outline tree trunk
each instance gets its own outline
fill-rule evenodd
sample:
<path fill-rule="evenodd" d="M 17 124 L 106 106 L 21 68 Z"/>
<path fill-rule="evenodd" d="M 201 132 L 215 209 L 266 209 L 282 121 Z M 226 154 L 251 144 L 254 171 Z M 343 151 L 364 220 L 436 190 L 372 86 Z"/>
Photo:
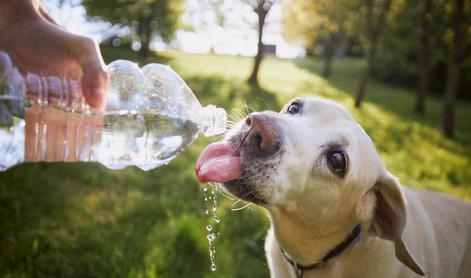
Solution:
<path fill-rule="evenodd" d="M 447 73 L 447 79 L 444 104 L 443 109 L 443 133 L 449 138 L 454 138 L 454 109 L 457 90 L 460 76 L 462 56 L 463 56 L 463 35 L 462 31 L 463 13 L 463 8 L 464 0 L 455 0 L 453 9 L 451 22 L 452 22 L 453 37 L 451 45 Z"/>
<path fill-rule="evenodd" d="M 149 41 L 141 41 L 141 48 L 139 50 L 139 56 L 143 59 L 145 59 L 149 57 L 150 51 L 149 45 Z"/>
<path fill-rule="evenodd" d="M 382 30 L 385 20 L 386 15 L 389 10 L 392 0 L 387 0 L 381 5 L 379 15 L 376 21 L 373 19 L 375 0 L 367 0 L 367 16 L 366 14 L 367 22 L 367 37 L 368 41 L 367 60 L 367 64 L 357 89 L 355 104 L 355 108 L 359 108 L 364 97 L 372 66 L 373 66 L 376 49 L 377 42 Z"/>
<path fill-rule="evenodd" d="M 359 108 L 364 97 L 371 70 L 374 60 L 374 55 L 376 46 L 376 42 L 371 42 L 371 44 L 368 50 L 367 55 L 367 61 L 365 69 L 364 69 L 362 77 L 358 86 L 357 91 L 355 103 L 355 108 Z"/>
<path fill-rule="evenodd" d="M 254 59 L 254 64 L 252 72 L 248 80 L 249 84 L 258 86 L 258 74 L 259 70 L 263 57 L 263 44 L 262 40 L 263 34 L 263 30 L 265 23 L 265 19 L 268 12 L 271 7 L 272 3 L 264 0 L 259 0 L 255 9 L 256 14 L 257 12 L 258 20 L 258 48 L 257 53 Z"/>
<path fill-rule="evenodd" d="M 331 72 L 333 59 L 337 48 L 337 41 L 335 37 L 335 35 L 331 35 L 328 39 L 325 45 L 324 64 L 323 70 L 322 70 L 321 74 L 326 78 L 330 77 Z"/>
<path fill-rule="evenodd" d="M 145 18 L 140 21 L 138 28 L 138 34 L 141 45 L 141 47 L 139 50 L 139 56 L 143 59 L 145 59 L 149 57 L 150 51 L 150 44 L 152 37 L 152 32 L 151 25 L 152 19 L 150 18 Z"/>
<path fill-rule="evenodd" d="M 418 52 L 420 68 L 419 77 L 419 86 L 418 91 L 416 96 L 415 111 L 420 114 L 425 114 L 425 101 L 428 94 L 429 88 L 430 64 L 429 59 L 430 55 L 429 36 L 429 27 L 430 23 L 429 18 L 431 16 L 432 6 L 433 0 L 426 0 L 424 4 L 422 16 L 422 22 L 421 26 L 419 47 Z"/>
<path fill-rule="evenodd" d="M 261 37 L 263 33 L 262 29 L 259 29 L 259 37 L 258 48 L 257 53 L 254 59 L 254 65 L 252 71 L 252 72 L 249 78 L 248 83 L 254 85 L 258 85 L 258 73 L 263 57 L 263 44 L 261 40 Z"/>
<path fill-rule="evenodd" d="M 333 55 L 329 55 L 325 57 L 324 58 L 324 66 L 321 74 L 326 78 L 329 78 L 331 74 L 333 58 Z"/>
<path fill-rule="evenodd" d="M 454 138 L 454 109 L 457 89 L 459 80 L 460 72 L 460 66 L 458 62 L 454 61 L 450 61 L 447 72 L 447 79 L 445 97 L 443 109 L 443 131 L 445 135 L 449 138 Z"/>

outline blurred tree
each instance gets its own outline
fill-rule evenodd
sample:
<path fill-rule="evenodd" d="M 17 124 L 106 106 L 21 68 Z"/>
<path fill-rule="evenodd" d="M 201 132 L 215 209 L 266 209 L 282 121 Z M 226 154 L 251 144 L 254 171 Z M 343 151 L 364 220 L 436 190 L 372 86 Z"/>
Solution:
<path fill-rule="evenodd" d="M 224 24 L 226 17 L 222 8 L 223 4 L 224 4 L 224 0 L 207 0 L 209 5 L 207 5 L 213 12 L 215 16 L 217 24 L 220 26 L 224 26 Z M 200 2 L 203 7 L 206 7 L 201 3 L 204 3 L 204 0 L 200 1 Z"/>
<path fill-rule="evenodd" d="M 390 82 L 396 85 L 403 85 L 417 88 L 417 95 L 420 92 L 421 55 L 427 52 L 423 50 L 421 46 L 424 10 L 426 0 L 422 0 L 421 5 L 417 5 L 417 0 L 403 0 L 403 3 L 396 12 L 389 14 L 387 26 L 378 42 L 377 53 L 374 66 L 373 75 L 383 81 Z M 453 4 L 452 0 L 432 0 L 432 5 L 429 15 L 427 37 L 429 48 L 427 55 L 429 72 L 428 87 L 429 94 L 441 94 L 445 91 L 448 61 L 452 40 L 452 30 L 450 26 Z M 465 54 L 461 61 L 459 82 L 456 97 L 471 98 L 471 56 Z M 464 11 L 463 32 L 469 32 L 463 35 L 467 38 L 471 38 L 470 34 L 471 30 L 465 26 L 471 26 L 471 16 L 465 0 Z M 471 44 L 465 38 L 464 44 Z M 412 38 L 406 40 L 397 38 Z M 414 104 L 414 110 L 417 103 L 417 99 Z"/>
<path fill-rule="evenodd" d="M 264 46 L 262 41 L 263 35 L 263 31 L 265 24 L 266 17 L 271 8 L 276 1 L 277 0 L 244 0 L 247 4 L 251 5 L 258 18 L 258 23 L 257 28 L 258 34 L 257 53 L 254 59 L 254 63 L 253 67 L 252 72 L 248 80 L 248 83 L 254 85 L 258 85 L 258 74 L 259 70 L 263 57 Z"/>
<path fill-rule="evenodd" d="M 372 74 L 380 80 L 399 85 L 406 85 L 412 87 L 419 88 L 418 83 L 419 79 L 421 28 L 422 16 L 424 5 L 418 5 L 416 0 L 405 0 L 399 8 L 387 18 L 386 28 L 378 41 L 375 62 L 373 66 Z M 445 24 L 444 19 L 439 18 L 434 14 L 432 14 L 433 21 L 429 31 L 429 45 L 433 45 L 433 51 L 429 51 L 429 61 L 432 68 L 441 57 L 436 57 L 436 54 L 444 51 L 444 47 L 440 40 L 438 34 L 442 32 L 443 27 L 440 27 Z M 434 5 L 432 12 L 436 14 L 441 7 Z M 437 4 L 440 0 L 434 0 Z"/>
<path fill-rule="evenodd" d="M 445 135 L 450 138 L 454 138 L 454 109 L 457 90 L 459 82 L 462 63 L 468 53 L 471 49 L 471 40 L 470 36 L 471 30 L 471 5 L 470 1 L 460 0 L 453 0 L 450 22 L 451 34 L 451 43 L 449 53 L 447 72 L 447 77 L 443 110 L 443 130 Z"/>
<path fill-rule="evenodd" d="M 366 45 L 366 66 L 359 84 L 357 90 L 355 105 L 357 108 L 361 105 L 369 78 L 375 59 L 376 50 L 378 39 L 382 32 L 385 22 L 386 16 L 390 9 L 392 0 L 364 0 L 366 7 L 366 13 L 365 17 L 366 21 L 365 31 Z"/>
<path fill-rule="evenodd" d="M 324 63 L 322 75 L 326 77 L 330 76 L 333 59 L 339 46 L 346 41 L 348 35 L 351 34 L 354 20 L 356 1 L 340 0 L 321 0 L 317 1 L 303 0 L 294 0 L 286 4 L 283 10 L 283 35 L 287 40 L 292 41 L 301 39 L 305 47 L 312 53 L 317 45 L 321 46 L 321 55 L 324 59 Z"/>
<path fill-rule="evenodd" d="M 164 41 L 168 42 L 173 36 L 176 29 L 177 29 L 181 12 L 181 0 L 129 0 L 125 1 L 121 0 L 96 1 L 92 0 L 84 0 L 83 4 L 86 9 L 89 16 L 96 17 L 129 30 L 128 35 L 132 40 L 140 43 L 139 55 L 143 58 L 149 57 L 150 44 L 155 36 L 160 36 Z"/>
<path fill-rule="evenodd" d="M 222 27 L 230 27 L 240 29 L 241 27 L 240 23 L 244 24 L 248 24 L 249 28 L 254 28 L 257 32 L 257 52 L 254 61 L 252 71 L 247 81 L 250 85 L 258 85 L 258 73 L 263 58 L 264 50 L 264 45 L 262 39 L 267 17 L 272 7 L 278 0 L 240 0 L 236 1 L 230 0 L 200 0 L 201 5 L 209 6 L 212 13 L 216 19 L 216 24 Z M 241 10 L 251 10 L 256 16 L 256 23 L 250 19 L 252 14 L 240 13 Z M 230 26 L 237 20 L 238 26 Z M 231 13 L 230 17 L 225 16 L 229 13 Z M 233 15 L 239 15 L 238 18 Z M 235 8 L 237 11 L 233 12 Z"/>
<path fill-rule="evenodd" d="M 292 42 L 301 40 L 304 46 L 309 54 L 314 54 L 315 43 L 318 36 L 317 31 L 320 24 L 320 16 L 318 12 L 317 6 L 315 1 L 303 0 L 286 1 L 283 6 L 283 14 L 282 21 L 283 25 L 282 34 L 285 39 Z"/>
<path fill-rule="evenodd" d="M 432 16 L 433 0 L 424 0 L 422 4 L 421 23 L 419 39 L 418 55 L 419 59 L 419 86 L 416 97 L 415 110 L 417 113 L 424 114 L 425 112 L 425 101 L 426 97 L 429 93 L 430 65 L 430 27 L 432 20 Z"/>

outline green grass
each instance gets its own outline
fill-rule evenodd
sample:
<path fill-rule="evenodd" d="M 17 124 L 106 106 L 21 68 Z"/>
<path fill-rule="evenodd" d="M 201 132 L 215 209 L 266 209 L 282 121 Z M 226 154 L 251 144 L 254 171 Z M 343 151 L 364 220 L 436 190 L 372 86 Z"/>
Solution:
<path fill-rule="evenodd" d="M 193 166 L 199 153 L 212 140 L 201 137 L 187 150 L 167 166 L 147 172 L 131 168 L 119 171 L 111 171 L 97 164 L 34 164 L 22 165 L 0 174 L 0 276 L 9 277 L 267 277 L 268 273 L 263 250 L 263 240 L 268 224 L 262 210 L 255 208 L 236 212 L 229 210 L 233 202 L 219 197 L 218 214 L 222 220 L 218 228 L 221 234 L 216 241 L 217 272 L 209 272 L 209 258 L 205 227 L 209 221 L 205 215 L 206 205 L 203 201 L 202 186 L 194 179 Z M 374 82 L 370 83 L 363 107 L 359 110 L 353 109 L 353 95 L 363 64 L 361 60 L 343 60 L 335 63 L 332 78 L 327 81 L 319 76 L 320 63 L 309 59 L 297 60 L 280 60 L 269 57 L 263 61 L 260 74 L 261 88 L 250 87 L 244 82 L 251 69 L 252 60 L 248 58 L 185 54 L 180 52 L 168 52 L 156 59 L 170 64 L 187 81 L 203 105 L 214 104 L 224 107 L 232 114 L 238 114 L 232 109 L 242 107 L 246 104 L 256 110 L 272 109 L 277 110 L 291 98 L 298 96 L 322 96 L 336 100 L 345 105 L 371 136 L 389 170 L 408 186 L 442 191 L 471 201 L 471 103 L 459 103 L 457 107 L 457 138 L 454 142 L 441 136 L 439 126 L 441 99 L 433 97 L 427 101 L 428 114 L 424 118 L 411 113 L 414 98 L 411 90 Z M 128 52 L 118 52 L 105 49 L 105 58 L 127 57 Z"/>

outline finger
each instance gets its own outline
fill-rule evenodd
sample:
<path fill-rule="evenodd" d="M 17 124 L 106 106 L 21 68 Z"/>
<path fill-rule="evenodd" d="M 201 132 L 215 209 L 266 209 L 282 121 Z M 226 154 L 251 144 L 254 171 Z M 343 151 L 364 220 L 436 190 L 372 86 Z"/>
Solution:
<path fill-rule="evenodd" d="M 106 89 L 108 80 L 107 75 L 104 69 L 104 64 L 98 47 L 90 38 L 82 38 L 80 42 L 82 44 L 81 63 L 83 75 L 82 78 L 82 91 L 88 104 L 98 111 L 103 111 L 106 103 Z"/>
<path fill-rule="evenodd" d="M 106 103 L 106 98 L 107 76 L 105 72 L 101 67 L 92 66 L 88 66 L 82 69 L 84 73 L 82 79 L 82 91 L 85 97 L 87 103 L 95 109 L 99 111 L 103 111 L 105 107 Z"/>

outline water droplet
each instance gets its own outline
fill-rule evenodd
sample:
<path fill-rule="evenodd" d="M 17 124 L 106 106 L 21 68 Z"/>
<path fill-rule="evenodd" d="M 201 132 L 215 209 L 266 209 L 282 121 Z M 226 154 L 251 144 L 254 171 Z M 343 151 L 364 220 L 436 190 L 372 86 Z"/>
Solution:
<path fill-rule="evenodd" d="M 215 239 L 216 237 L 214 233 L 211 233 L 207 235 L 207 238 L 210 243 L 212 243 Z"/>
<path fill-rule="evenodd" d="M 203 191 L 204 199 L 207 207 L 204 213 L 210 217 L 209 221 L 214 224 L 208 224 L 206 227 L 207 233 L 208 231 L 207 238 L 209 246 L 210 268 L 211 271 L 216 271 L 216 265 L 215 256 L 216 252 L 215 245 L 216 236 L 221 234 L 217 231 L 216 235 L 213 231 L 217 229 L 217 225 L 220 221 L 217 215 L 217 207 L 216 188 L 210 187 L 209 193 L 206 186 Z"/>

